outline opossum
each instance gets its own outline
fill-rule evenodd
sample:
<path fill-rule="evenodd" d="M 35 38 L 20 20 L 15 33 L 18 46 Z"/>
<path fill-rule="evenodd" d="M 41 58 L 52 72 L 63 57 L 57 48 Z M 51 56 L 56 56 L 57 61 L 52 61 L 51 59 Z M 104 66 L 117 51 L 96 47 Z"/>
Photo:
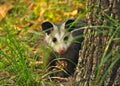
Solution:
<path fill-rule="evenodd" d="M 62 23 L 58 24 L 54 24 L 51 22 L 47 21 L 43 22 L 41 26 L 42 26 L 42 30 L 45 31 L 45 40 L 47 44 L 47 46 L 51 47 L 53 51 L 50 54 L 47 60 L 46 66 L 48 66 L 49 70 L 50 71 L 60 69 L 62 70 L 55 73 L 54 71 L 53 74 L 51 74 L 51 76 L 68 77 L 71 75 L 73 75 L 77 64 L 78 63 L 79 51 L 81 48 L 81 44 L 84 39 L 83 34 L 84 29 L 79 29 L 84 26 L 85 22 L 81 20 L 79 21 L 75 21 L 75 19 L 68 19 L 66 20 Z"/>

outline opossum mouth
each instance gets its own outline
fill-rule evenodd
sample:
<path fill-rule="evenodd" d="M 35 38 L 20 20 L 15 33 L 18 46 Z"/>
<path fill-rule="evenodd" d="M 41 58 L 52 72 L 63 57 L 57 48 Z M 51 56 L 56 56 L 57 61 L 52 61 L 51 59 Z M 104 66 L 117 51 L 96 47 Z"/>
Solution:
<path fill-rule="evenodd" d="M 59 54 L 64 54 L 66 52 L 59 52 Z"/>
<path fill-rule="evenodd" d="M 62 51 L 57 52 L 61 55 L 66 53 L 66 50 Z"/>

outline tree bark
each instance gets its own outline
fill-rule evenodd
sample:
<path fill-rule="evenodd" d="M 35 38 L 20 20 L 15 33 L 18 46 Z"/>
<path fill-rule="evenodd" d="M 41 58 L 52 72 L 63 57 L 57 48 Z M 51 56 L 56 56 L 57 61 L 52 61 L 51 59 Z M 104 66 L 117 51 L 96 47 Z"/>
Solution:
<path fill-rule="evenodd" d="M 85 38 L 83 42 L 82 50 L 80 51 L 80 55 L 77 69 L 76 70 L 75 77 L 74 81 L 75 80 L 74 86 L 120 86 L 120 40 L 115 39 L 118 38 L 120 38 L 120 0 L 88 0 L 87 7 L 90 8 L 90 9 L 86 17 L 87 17 L 88 22 L 87 23 L 88 26 L 92 26 L 95 28 L 89 28 L 85 29 L 84 34 L 85 34 Z"/>

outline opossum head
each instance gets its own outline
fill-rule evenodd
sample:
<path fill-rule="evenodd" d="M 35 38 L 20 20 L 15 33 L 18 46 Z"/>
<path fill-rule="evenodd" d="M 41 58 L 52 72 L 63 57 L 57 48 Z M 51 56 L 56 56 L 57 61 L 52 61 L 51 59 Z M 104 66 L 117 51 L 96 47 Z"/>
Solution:
<path fill-rule="evenodd" d="M 45 31 L 45 41 L 47 42 L 48 46 L 49 46 L 56 52 L 60 54 L 61 54 L 65 53 L 70 46 L 72 42 L 73 39 L 71 31 L 72 31 L 73 27 L 73 25 L 72 25 L 74 21 L 73 19 L 70 19 L 64 22 L 65 23 L 59 24 L 60 25 L 54 24 L 52 23 L 47 21 L 42 23 L 42 30 Z"/>

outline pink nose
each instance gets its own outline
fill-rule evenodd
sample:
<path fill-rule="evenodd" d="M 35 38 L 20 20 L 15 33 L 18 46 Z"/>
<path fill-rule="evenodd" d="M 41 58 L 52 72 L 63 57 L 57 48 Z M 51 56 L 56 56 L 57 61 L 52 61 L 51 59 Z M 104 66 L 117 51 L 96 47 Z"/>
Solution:
<path fill-rule="evenodd" d="M 63 47 L 59 49 L 59 53 L 62 54 L 65 52 L 65 48 Z"/>

